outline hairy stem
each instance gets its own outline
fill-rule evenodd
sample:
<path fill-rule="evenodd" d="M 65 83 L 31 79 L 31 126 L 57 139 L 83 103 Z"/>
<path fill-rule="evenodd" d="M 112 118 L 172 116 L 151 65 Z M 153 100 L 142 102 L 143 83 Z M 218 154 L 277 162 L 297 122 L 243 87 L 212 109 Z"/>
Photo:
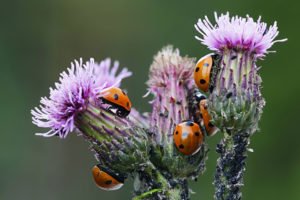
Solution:
<path fill-rule="evenodd" d="M 243 185 L 243 174 L 245 170 L 245 161 L 247 157 L 247 147 L 249 143 L 249 139 L 250 133 L 246 132 L 241 132 L 232 134 L 226 133 L 224 137 L 218 145 L 216 150 L 220 155 L 219 159 L 217 160 L 217 164 L 214 184 L 215 186 L 215 199 L 220 200 L 240 200 L 242 196 L 241 189 Z"/>
<path fill-rule="evenodd" d="M 141 200 L 145 199 L 150 198 L 159 193 L 160 192 L 162 192 L 162 189 L 154 189 L 143 193 L 140 195 L 133 198 L 133 200 Z"/>

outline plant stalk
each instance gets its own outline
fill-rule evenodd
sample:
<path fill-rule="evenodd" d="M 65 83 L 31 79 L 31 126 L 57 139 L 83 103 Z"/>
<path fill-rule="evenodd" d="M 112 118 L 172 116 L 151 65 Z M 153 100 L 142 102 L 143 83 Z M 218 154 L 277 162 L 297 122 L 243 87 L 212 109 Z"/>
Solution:
<path fill-rule="evenodd" d="M 241 188 L 243 185 L 243 176 L 245 169 L 245 163 L 247 156 L 247 147 L 249 143 L 250 139 L 250 135 L 246 130 L 245 132 L 233 133 L 225 133 L 224 137 L 218 145 L 216 150 L 220 156 L 217 161 L 217 165 L 216 169 L 214 185 L 215 187 L 215 200 L 240 200 L 242 197 Z"/>
<path fill-rule="evenodd" d="M 188 185 L 186 180 L 176 180 L 169 178 L 165 176 L 149 161 L 137 171 L 136 176 L 134 182 L 134 186 L 135 191 L 133 200 L 189 200 L 189 192 Z"/>

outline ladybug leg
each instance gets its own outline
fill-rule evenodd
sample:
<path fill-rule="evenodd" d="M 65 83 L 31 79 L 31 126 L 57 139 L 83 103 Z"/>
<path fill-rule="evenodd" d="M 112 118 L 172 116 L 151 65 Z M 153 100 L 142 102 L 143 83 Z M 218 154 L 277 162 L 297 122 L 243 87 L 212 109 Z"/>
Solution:
<path fill-rule="evenodd" d="M 122 118 L 124 118 L 126 116 L 124 112 L 123 113 L 122 109 L 118 109 L 116 113 L 118 114 L 116 115 Z"/>
<path fill-rule="evenodd" d="M 102 97 L 99 98 L 99 103 L 104 104 L 106 104 L 108 102 Z"/>
<path fill-rule="evenodd" d="M 106 110 L 110 112 L 111 113 L 116 114 L 113 112 L 113 108 L 114 109 L 116 108 L 113 106 L 109 106 Z"/>
<path fill-rule="evenodd" d="M 120 118 L 125 118 L 129 113 L 125 110 L 121 108 L 117 108 L 119 109 L 116 111 L 117 116 L 122 117 Z"/>

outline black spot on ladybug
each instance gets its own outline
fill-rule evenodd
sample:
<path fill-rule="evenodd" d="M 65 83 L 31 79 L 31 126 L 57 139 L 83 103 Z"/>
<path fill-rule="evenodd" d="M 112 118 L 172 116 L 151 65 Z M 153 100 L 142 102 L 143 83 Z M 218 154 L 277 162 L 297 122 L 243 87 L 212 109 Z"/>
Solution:
<path fill-rule="evenodd" d="M 233 60 L 237 58 L 237 56 L 235 55 L 233 56 L 231 56 L 231 60 Z"/>
<path fill-rule="evenodd" d="M 195 132 L 195 136 L 200 136 L 200 133 L 199 132 Z"/>
<path fill-rule="evenodd" d="M 194 126 L 194 123 L 191 121 L 187 121 L 186 124 L 188 126 Z"/>
<path fill-rule="evenodd" d="M 195 72 L 198 72 L 199 71 L 199 67 L 198 66 L 195 70 Z"/>
<path fill-rule="evenodd" d="M 184 149 L 184 145 L 182 144 L 180 144 L 179 147 L 180 149 Z"/>
<path fill-rule="evenodd" d="M 118 100 L 119 97 L 118 94 L 114 94 L 114 100 Z"/>
<path fill-rule="evenodd" d="M 227 99 L 231 97 L 232 96 L 232 92 L 228 92 L 230 93 L 227 93 L 226 97 Z"/>
<path fill-rule="evenodd" d="M 175 133 L 177 136 L 179 132 L 177 131 Z"/>
<path fill-rule="evenodd" d="M 105 184 L 108 185 L 112 184 L 112 180 L 109 180 L 105 181 Z"/>
<path fill-rule="evenodd" d="M 210 121 L 208 124 L 209 127 L 214 127 L 214 126 Z"/>
<path fill-rule="evenodd" d="M 203 79 L 200 79 L 200 84 L 205 84 L 207 82 Z"/>

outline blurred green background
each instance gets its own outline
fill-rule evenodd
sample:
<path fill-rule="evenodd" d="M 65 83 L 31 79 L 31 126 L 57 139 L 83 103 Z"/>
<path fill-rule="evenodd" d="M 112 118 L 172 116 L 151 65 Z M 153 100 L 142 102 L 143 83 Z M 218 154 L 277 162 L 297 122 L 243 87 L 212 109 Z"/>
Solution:
<path fill-rule="evenodd" d="M 149 66 L 155 53 L 168 43 L 180 48 L 182 54 L 199 58 L 208 53 L 207 49 L 194 39 L 196 32 L 193 26 L 199 17 L 207 15 L 212 19 L 214 11 L 243 15 L 249 14 L 256 18 L 261 14 L 264 21 L 271 23 L 277 19 L 281 33 L 279 38 L 288 37 L 289 41 L 283 44 L 278 44 L 272 48 L 278 54 L 269 54 L 265 60 L 258 63 L 263 66 L 261 73 L 264 82 L 263 93 L 267 101 L 261 124 L 261 131 L 252 138 L 251 146 L 256 151 L 249 156 L 243 191 L 244 200 L 277 199 L 300 200 L 300 133 L 298 129 L 300 105 L 299 62 L 299 13 L 300 5 L 299 1 L 259 0 L 240 1 L 236 0 L 216 1 L 188 0 L 190 1 L 172 0 L 159 1 L 155 0 L 87 0 L 83 1 L 73 0 L 53 0 L 49 1 L 19 0 L 6 1 L 0 0 L 0 56 L 1 96 L 0 181 L 0 200 L 37 200 L 130 199 L 132 186 L 130 180 L 120 191 L 108 192 L 101 191 L 94 185 L 90 171 L 95 162 L 93 155 L 88 149 L 88 144 L 74 134 L 70 134 L 66 140 L 55 138 L 48 139 L 34 136 L 35 132 L 42 131 L 31 124 L 30 109 L 39 104 L 40 97 L 48 95 L 49 87 L 53 85 L 61 71 L 65 70 L 73 59 L 94 57 L 97 61 L 107 57 L 119 60 L 122 66 L 126 66 L 134 72 L 134 76 L 124 82 L 124 87 L 127 88 L 134 104 L 140 111 L 150 111 L 148 100 L 141 97 L 146 91 L 145 83 Z M 197 182 L 190 185 L 196 193 L 191 199 L 213 199 L 214 190 L 212 184 L 215 165 L 217 156 L 214 150 L 216 143 L 221 139 L 220 134 L 208 140 L 211 149 L 206 172 Z"/>

